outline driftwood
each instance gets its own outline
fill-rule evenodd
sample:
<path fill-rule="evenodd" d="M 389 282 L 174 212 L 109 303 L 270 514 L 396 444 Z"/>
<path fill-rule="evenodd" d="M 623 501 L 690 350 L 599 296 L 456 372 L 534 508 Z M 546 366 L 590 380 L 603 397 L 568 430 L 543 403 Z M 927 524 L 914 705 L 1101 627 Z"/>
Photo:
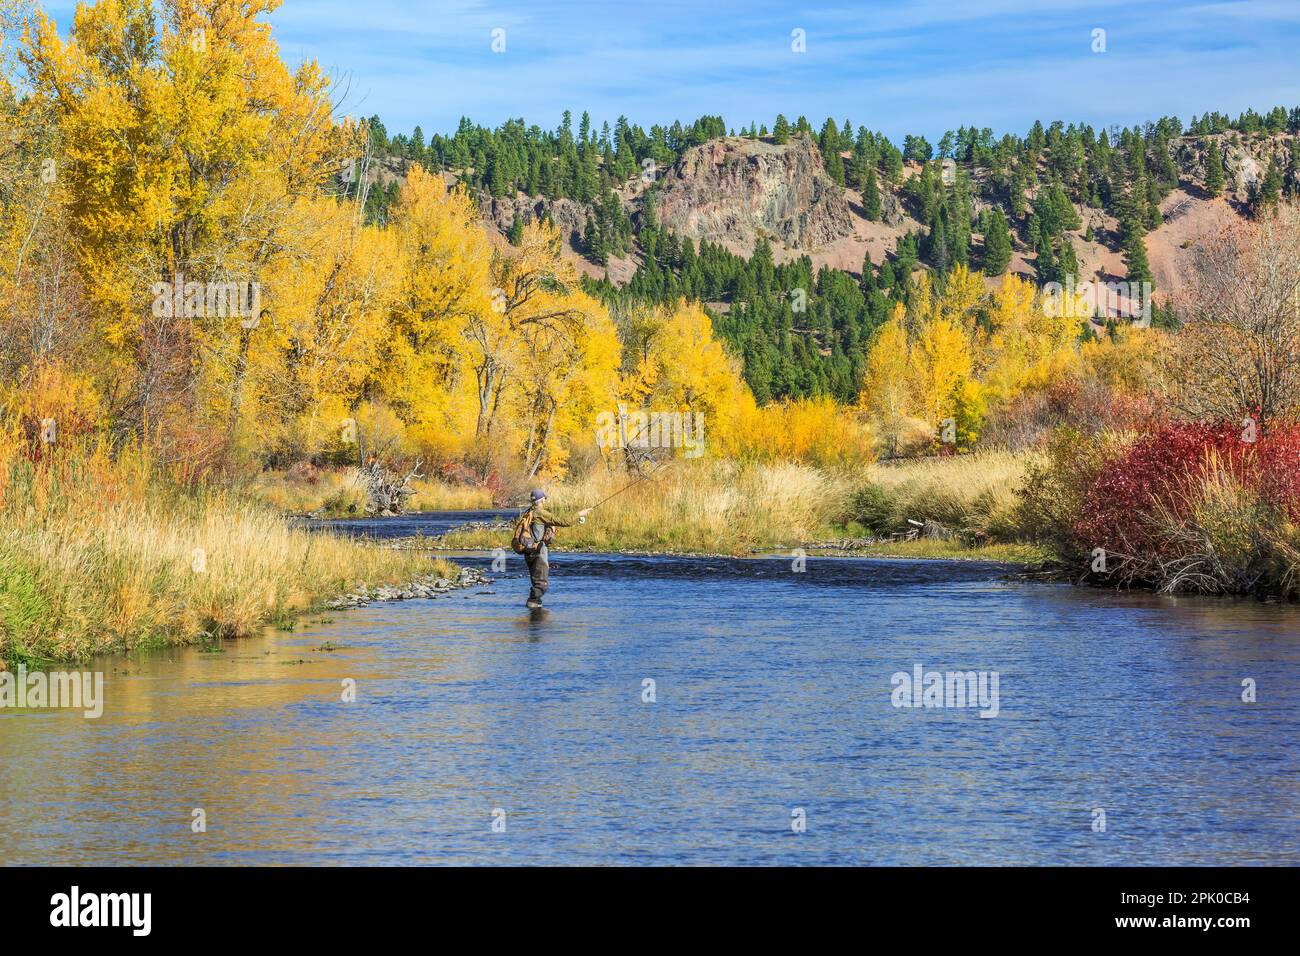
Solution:
<path fill-rule="evenodd" d="M 416 493 L 410 486 L 411 481 L 422 476 L 419 470 L 423 461 L 418 461 L 413 469 L 404 475 L 391 471 L 374 458 L 357 469 L 356 482 L 367 494 L 366 512 L 387 516 L 404 514 L 408 499 Z"/>
<path fill-rule="evenodd" d="M 938 522 L 927 518 L 923 523 L 920 532 L 920 536 L 928 539 L 953 540 L 961 537 L 959 535 Z"/>
<path fill-rule="evenodd" d="M 962 536 L 952 531 L 938 522 L 928 519 L 921 521 L 907 518 L 908 530 L 891 534 L 890 541 L 911 541 L 919 538 L 943 540 L 957 540 Z"/>

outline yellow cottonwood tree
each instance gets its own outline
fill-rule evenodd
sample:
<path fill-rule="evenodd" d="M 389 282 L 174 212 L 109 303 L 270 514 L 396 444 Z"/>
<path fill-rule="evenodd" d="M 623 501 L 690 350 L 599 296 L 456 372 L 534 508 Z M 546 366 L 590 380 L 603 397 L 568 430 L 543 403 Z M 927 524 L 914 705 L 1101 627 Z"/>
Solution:
<path fill-rule="evenodd" d="M 105 0 L 93 6 L 79 6 L 66 42 L 48 17 L 40 14 L 21 52 L 38 96 L 54 110 L 62 147 L 59 175 L 69 192 L 68 215 L 88 293 L 101 318 L 100 332 L 112 350 L 139 417 L 156 421 L 173 404 L 194 410 L 220 406 L 232 429 L 240 414 L 244 380 L 260 327 L 221 315 L 188 315 L 184 322 L 154 313 L 154 285 L 261 280 L 270 260 L 295 240 L 284 233 L 291 205 L 318 190 L 323 179 L 353 146 L 347 132 L 334 127 L 327 78 L 310 62 L 292 74 L 283 64 L 264 18 L 280 0 Z M 201 400 L 197 370 L 217 361 L 230 365 L 230 375 L 216 377 L 229 391 L 219 402 Z"/>
<path fill-rule="evenodd" d="M 992 334 L 978 358 L 977 369 L 982 375 L 989 397 L 997 401 L 1008 401 L 1029 385 L 1041 384 L 1065 373 L 1075 364 L 1076 356 L 1077 319 L 1072 318 L 1068 309 L 1059 309 L 1057 314 L 1048 314 L 1041 298 L 1027 281 L 1013 274 L 1008 274 L 994 293 L 988 315 Z"/>
<path fill-rule="evenodd" d="M 967 333 L 952 319 L 943 316 L 932 318 L 922 326 L 911 350 L 911 366 L 915 406 L 919 415 L 932 425 L 937 426 L 945 419 L 954 417 L 957 389 L 970 377 L 973 366 Z"/>
<path fill-rule="evenodd" d="M 890 457 L 897 456 L 906 418 L 913 412 L 911 401 L 911 369 L 904 307 L 900 304 L 895 307 L 893 317 L 877 330 L 869 345 L 860 402 L 872 419 L 879 423 L 880 436 Z"/>
<path fill-rule="evenodd" d="M 573 328 L 541 324 L 525 325 L 521 332 L 527 344 L 519 361 L 516 394 L 517 416 L 523 427 L 526 442 L 520 454 L 529 477 L 543 470 L 549 475 L 559 474 L 566 464 L 568 443 L 595 433 L 598 414 L 615 409 L 620 343 L 606 308 L 583 292 L 573 292 L 570 304 L 582 322 Z"/>
<path fill-rule="evenodd" d="M 252 377 L 258 386 L 256 416 L 248 423 L 264 430 L 268 422 L 279 423 L 275 443 L 286 452 L 298 453 L 333 439 L 376 371 L 400 276 L 396 239 L 390 232 L 360 225 L 352 206 L 323 197 L 295 204 L 288 227 L 303 238 L 285 251 L 265 270 L 274 293 L 267 316 L 257 331 L 263 346 L 254 352 Z M 220 374 L 223 364 L 214 362 L 210 374 Z"/>
<path fill-rule="evenodd" d="M 411 440 L 422 450 L 436 457 L 451 458 L 465 451 L 476 425 L 477 399 L 468 335 L 471 325 L 491 322 L 491 248 L 471 200 L 463 188 L 448 190 L 440 178 L 415 165 L 400 193 L 387 228 L 395 235 L 401 279 L 375 380 L 380 390 L 410 425 Z"/>
<path fill-rule="evenodd" d="M 965 264 L 959 264 L 945 277 L 941 291 L 934 299 L 932 317 L 939 316 L 946 317 L 962 328 L 973 346 L 978 335 L 976 320 L 979 308 L 985 299 L 985 287 L 982 274 L 970 271 Z"/>
<path fill-rule="evenodd" d="M 637 323 L 638 341 L 624 356 L 625 368 L 621 389 L 622 398 L 634 407 L 667 412 L 702 413 L 708 449 L 717 454 L 737 453 L 746 445 L 746 430 L 753 425 L 756 404 L 743 378 L 738 360 L 729 355 L 714 334 L 711 320 L 698 303 L 680 300 L 671 307 L 657 307 L 644 314 Z"/>
<path fill-rule="evenodd" d="M 861 417 L 861 409 L 844 408 L 827 396 L 767 404 L 758 410 L 754 422 L 745 438 L 744 456 L 758 459 L 807 462 L 825 467 L 844 465 L 861 465 L 874 460 L 874 434 Z"/>
<path fill-rule="evenodd" d="M 529 345 L 530 337 L 544 332 L 573 339 L 582 331 L 587 300 L 577 297 L 578 277 L 574 264 L 562 257 L 559 233 L 551 223 L 527 223 L 517 250 L 498 250 L 493 256 L 490 272 L 492 285 L 490 309 L 470 315 L 466 333 L 478 399 L 475 436 L 482 441 L 490 440 L 505 391 Z"/>

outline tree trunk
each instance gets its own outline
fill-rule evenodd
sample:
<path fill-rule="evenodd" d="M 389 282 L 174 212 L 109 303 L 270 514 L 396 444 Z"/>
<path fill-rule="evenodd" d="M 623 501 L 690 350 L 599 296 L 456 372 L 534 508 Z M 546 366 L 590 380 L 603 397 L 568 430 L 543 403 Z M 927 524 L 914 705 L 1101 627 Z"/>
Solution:
<path fill-rule="evenodd" d="M 248 355 L 250 348 L 252 330 L 241 326 L 240 337 L 232 386 L 231 402 L 227 430 L 227 439 L 233 441 L 238 424 L 242 404 L 243 392 L 247 373 Z"/>
<path fill-rule="evenodd" d="M 546 446 L 553 424 L 557 408 L 556 404 L 552 400 L 545 426 L 538 442 L 536 459 L 532 462 L 529 472 L 529 478 L 535 476 L 546 455 Z"/>

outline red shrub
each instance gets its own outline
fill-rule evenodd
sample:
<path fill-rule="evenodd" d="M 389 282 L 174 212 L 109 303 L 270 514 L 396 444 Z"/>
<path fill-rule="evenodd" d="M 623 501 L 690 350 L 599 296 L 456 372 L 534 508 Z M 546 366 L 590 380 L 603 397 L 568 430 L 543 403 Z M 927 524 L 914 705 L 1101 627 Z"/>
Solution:
<path fill-rule="evenodd" d="M 1101 547 L 1119 554 L 1151 556 L 1160 554 L 1163 545 L 1152 517 L 1162 507 L 1175 517 L 1184 518 L 1209 458 L 1213 454 L 1242 486 L 1255 492 L 1263 503 L 1294 519 L 1300 518 L 1300 426 L 1278 424 L 1252 442 L 1243 440 L 1243 427 L 1232 424 L 1210 425 L 1180 422 L 1168 423 L 1139 437 L 1125 451 L 1105 464 L 1084 497 L 1073 532 L 1079 544 L 1088 549 Z"/>
<path fill-rule="evenodd" d="M 1258 453 L 1260 471 L 1258 489 L 1265 500 L 1284 513 L 1290 520 L 1300 522 L 1300 425 L 1291 424 L 1284 426 L 1274 426 L 1261 441 Z"/>

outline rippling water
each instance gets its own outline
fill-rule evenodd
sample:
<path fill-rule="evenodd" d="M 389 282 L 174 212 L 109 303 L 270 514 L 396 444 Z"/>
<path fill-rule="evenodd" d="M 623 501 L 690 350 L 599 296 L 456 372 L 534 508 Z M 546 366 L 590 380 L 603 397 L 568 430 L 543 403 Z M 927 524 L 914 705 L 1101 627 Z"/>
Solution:
<path fill-rule="evenodd" d="M 1010 581 L 997 565 L 810 558 L 802 574 L 785 559 L 678 559 L 559 554 L 553 561 L 550 609 L 531 614 L 522 607 L 527 582 L 517 557 L 492 586 L 430 601 L 371 606 L 206 653 L 197 649 L 105 662 L 107 710 L 98 721 L 69 712 L 0 711 L 0 830 L 7 863 L 586 863 L 1059 864 L 1300 862 L 1300 761 L 1297 757 L 1300 609 L 1255 603 L 1161 598 Z M 932 670 L 998 671 L 1001 709 L 991 720 L 972 709 L 902 709 L 891 705 L 891 675 L 920 665 Z M 192 809 L 206 811 L 207 833 L 190 832 Z M 1257 703 L 1240 701 L 1244 678 L 1257 681 Z M 344 680 L 356 681 L 356 702 L 340 700 Z M 1094 809 L 1105 810 L 1106 832 L 1093 832 Z M 796 807 L 806 815 L 806 832 L 791 829 Z M 643 700 L 645 680 L 654 680 L 655 702 Z"/>
<path fill-rule="evenodd" d="M 476 510 L 415 513 L 396 517 L 376 517 L 357 519 L 296 519 L 300 524 L 313 529 L 322 529 L 349 536 L 385 539 L 438 535 L 458 526 L 470 523 L 494 522 L 508 520 L 520 514 L 521 509 L 505 510 Z"/>

